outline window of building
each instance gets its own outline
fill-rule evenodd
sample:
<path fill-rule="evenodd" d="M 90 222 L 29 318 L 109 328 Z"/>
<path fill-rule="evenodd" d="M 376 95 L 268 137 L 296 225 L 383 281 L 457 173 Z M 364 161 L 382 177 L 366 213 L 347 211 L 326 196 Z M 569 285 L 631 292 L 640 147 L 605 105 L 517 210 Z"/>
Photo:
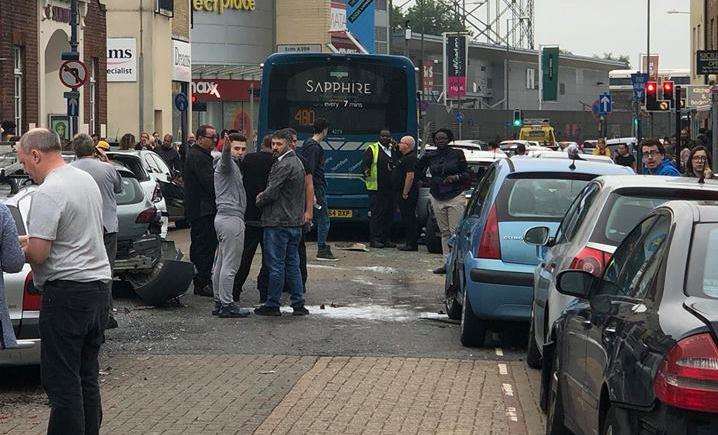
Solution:
<path fill-rule="evenodd" d="M 536 70 L 533 68 L 527 68 L 526 73 L 526 88 L 529 89 L 535 89 L 536 83 Z"/>
<path fill-rule="evenodd" d="M 23 80 L 24 66 L 22 56 L 22 48 L 18 46 L 13 46 L 14 74 L 14 90 L 13 94 L 14 108 L 14 122 L 16 126 L 16 135 L 21 135 L 22 133 L 24 105 L 23 92 Z"/>
<path fill-rule="evenodd" d="M 88 121 L 89 129 L 89 133 L 92 134 L 96 133 L 96 122 L 97 118 L 96 113 L 98 107 L 97 94 L 97 86 L 96 82 L 97 76 L 97 58 L 93 58 L 91 62 L 89 83 L 89 87 L 88 91 L 89 95 L 89 117 Z"/>
<path fill-rule="evenodd" d="M 378 10 L 385 11 L 387 10 L 387 1 L 385 0 L 376 0 L 375 2 L 376 6 L 374 7 Z"/>
<path fill-rule="evenodd" d="M 559 91 L 560 95 L 565 95 L 566 91 L 565 83 L 560 83 L 559 86 Z"/>

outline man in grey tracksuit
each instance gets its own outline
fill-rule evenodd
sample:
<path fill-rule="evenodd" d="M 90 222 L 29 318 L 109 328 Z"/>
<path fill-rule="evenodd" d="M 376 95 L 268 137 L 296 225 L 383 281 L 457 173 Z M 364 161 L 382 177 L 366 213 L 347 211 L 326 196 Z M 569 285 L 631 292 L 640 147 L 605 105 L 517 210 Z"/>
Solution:
<path fill-rule="evenodd" d="M 214 222 L 218 240 L 218 248 L 215 255 L 212 279 L 215 304 L 214 314 L 224 318 L 246 317 L 250 314 L 249 310 L 240 308 L 235 302 L 233 298 L 234 279 L 240 266 L 244 242 L 246 197 L 240 167 L 235 161 L 241 157 L 243 144 L 239 142 L 226 142 L 223 148 L 221 155 L 214 163 L 214 183 L 217 212 Z"/>

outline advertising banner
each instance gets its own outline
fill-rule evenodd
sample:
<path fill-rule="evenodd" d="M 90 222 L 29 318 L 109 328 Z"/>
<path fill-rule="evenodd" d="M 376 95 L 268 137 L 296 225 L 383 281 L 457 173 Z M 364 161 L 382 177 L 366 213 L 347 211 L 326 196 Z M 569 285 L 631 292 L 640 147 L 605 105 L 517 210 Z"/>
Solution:
<path fill-rule="evenodd" d="M 137 81 L 137 59 L 136 42 L 135 38 L 107 38 L 107 82 L 133 82 Z"/>
<path fill-rule="evenodd" d="M 686 87 L 686 108 L 702 111 L 710 110 L 711 104 L 711 93 L 709 85 L 697 85 L 695 86 L 690 86 Z"/>
<path fill-rule="evenodd" d="M 191 47 L 189 43 L 178 40 L 173 40 L 172 57 L 173 70 L 172 71 L 172 81 L 191 82 L 192 77 L 191 62 Z"/>
<path fill-rule="evenodd" d="M 559 57 L 559 47 L 546 47 L 542 49 L 541 59 L 542 65 L 542 101 L 557 101 L 558 97 Z"/>
<path fill-rule="evenodd" d="M 374 0 L 346 0 L 347 9 L 346 16 L 347 29 L 351 34 L 363 47 L 369 54 L 375 54 L 375 12 L 376 8 Z"/>
<path fill-rule="evenodd" d="M 444 48 L 446 87 L 446 99 L 463 99 L 466 95 L 467 71 L 468 45 L 467 36 L 455 34 L 444 34 Z"/>
<path fill-rule="evenodd" d="M 644 53 L 641 61 L 642 67 L 642 71 L 648 74 L 650 80 L 654 81 L 658 81 L 659 77 L 659 55 L 651 55 L 647 57 Z"/>
<path fill-rule="evenodd" d="M 424 95 L 430 95 L 434 89 L 434 62 L 431 60 L 424 60 L 422 68 L 422 83 L 423 91 Z"/>
<path fill-rule="evenodd" d="M 698 50 L 696 54 L 697 75 L 703 75 L 718 74 L 718 50 Z"/>

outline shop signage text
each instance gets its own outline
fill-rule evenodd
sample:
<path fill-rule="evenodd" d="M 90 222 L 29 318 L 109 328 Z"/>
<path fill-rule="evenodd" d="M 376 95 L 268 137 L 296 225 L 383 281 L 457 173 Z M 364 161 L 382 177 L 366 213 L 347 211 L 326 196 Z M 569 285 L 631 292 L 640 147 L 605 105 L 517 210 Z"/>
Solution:
<path fill-rule="evenodd" d="M 255 0 L 192 0 L 192 7 L 194 11 L 205 12 L 216 12 L 220 14 L 224 13 L 227 10 L 252 11 L 256 9 Z"/>
<path fill-rule="evenodd" d="M 219 92 L 219 85 L 217 82 L 205 81 L 195 81 L 191 83 L 191 90 L 193 94 L 207 94 L 214 95 L 217 99 L 221 99 L 221 96 Z"/>
<path fill-rule="evenodd" d="M 133 82 L 137 80 L 137 68 L 136 45 L 135 38 L 107 38 L 107 82 Z"/>
<path fill-rule="evenodd" d="M 255 100 L 259 97 L 260 85 L 260 81 L 244 80 L 210 79 L 205 80 L 194 80 L 191 84 L 191 90 L 193 101 L 206 102 L 231 101 L 250 101 L 253 97 Z"/>
<path fill-rule="evenodd" d="M 306 81 L 305 86 L 306 84 L 305 91 L 308 93 L 331 93 L 372 95 L 372 83 L 346 82 L 318 82 L 310 79 Z"/>
<path fill-rule="evenodd" d="M 173 68 L 172 77 L 174 81 L 189 82 L 191 81 L 191 47 L 189 43 L 178 40 L 173 40 L 172 54 Z"/>

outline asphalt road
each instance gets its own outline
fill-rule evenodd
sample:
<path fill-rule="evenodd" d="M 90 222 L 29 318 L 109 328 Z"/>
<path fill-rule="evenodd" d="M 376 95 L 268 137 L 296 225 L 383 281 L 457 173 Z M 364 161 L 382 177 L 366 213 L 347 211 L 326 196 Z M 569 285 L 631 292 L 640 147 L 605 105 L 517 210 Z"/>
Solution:
<path fill-rule="evenodd" d="M 286 315 L 279 318 L 266 318 L 253 315 L 245 319 L 222 319 L 211 316 L 212 300 L 189 293 L 181 299 L 182 306 L 155 308 L 144 306 L 141 300 L 134 298 L 118 298 L 115 304 L 119 328 L 108 332 L 105 353 L 194 354 L 257 354 L 371 356 L 411 356 L 490 359 L 496 357 L 496 348 L 500 348 L 507 359 L 523 359 L 527 328 L 519 326 L 502 328 L 502 334 L 494 333 L 484 349 L 463 348 L 458 340 L 459 325 L 444 315 L 441 300 L 444 278 L 430 272 L 441 263 L 441 256 L 427 253 L 423 247 L 417 252 L 403 252 L 393 249 L 374 250 L 359 252 L 340 249 L 349 242 L 332 242 L 337 262 L 323 262 L 315 260 L 316 244 L 308 244 L 309 272 L 306 300 L 310 315 L 303 318 Z M 244 307 L 253 307 L 259 303 L 255 280 L 261 258 L 258 253 L 240 303 Z M 171 231 L 170 236 L 184 252 L 188 252 L 188 230 Z M 334 228 L 333 234 L 342 232 L 344 240 L 359 240 L 363 235 L 354 227 Z"/>

